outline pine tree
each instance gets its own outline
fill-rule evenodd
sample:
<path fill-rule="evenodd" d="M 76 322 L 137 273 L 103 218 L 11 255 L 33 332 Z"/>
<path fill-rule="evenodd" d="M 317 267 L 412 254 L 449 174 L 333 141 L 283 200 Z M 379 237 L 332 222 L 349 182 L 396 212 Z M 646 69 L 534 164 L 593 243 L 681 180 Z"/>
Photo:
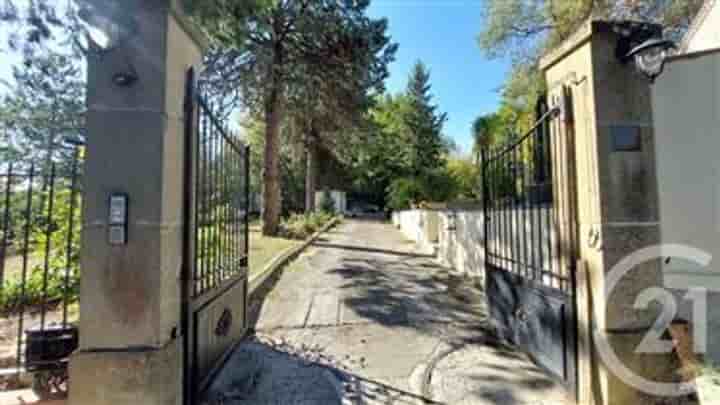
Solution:
<path fill-rule="evenodd" d="M 58 170 L 68 170 L 73 151 L 61 142 L 66 138 L 80 139 L 84 136 L 85 94 L 84 56 L 81 44 L 85 31 L 78 17 L 79 4 L 74 0 L 60 2 L 51 0 L 3 0 L 0 6 L 0 19 L 6 34 L 0 44 L 0 53 L 17 56 L 20 62 L 11 67 L 11 75 L 4 80 L 0 79 L 0 86 L 3 90 L 0 97 L 0 162 L 12 162 L 26 166 L 33 161 L 38 168 L 47 172 L 52 162 L 59 164 Z"/>
<path fill-rule="evenodd" d="M 213 45 L 228 51 L 231 57 L 224 58 L 236 80 L 226 76 L 222 80 L 241 90 L 244 107 L 263 117 L 265 124 L 265 143 L 263 173 L 263 235 L 273 235 L 278 232 L 282 201 L 279 152 L 281 145 L 281 127 L 293 105 L 293 97 L 298 91 L 298 86 L 317 81 L 339 89 L 365 71 L 372 77 L 385 69 L 395 51 L 386 33 L 388 23 L 382 19 L 371 19 L 366 12 L 370 1 L 290 0 L 269 1 L 265 0 L 219 0 L 211 2 L 192 2 L 192 10 L 196 18 L 212 38 Z"/>
<path fill-rule="evenodd" d="M 421 177 L 431 171 L 443 166 L 442 155 L 446 148 L 442 135 L 442 128 L 447 117 L 445 113 L 438 113 L 436 105 L 432 104 L 432 100 L 430 80 L 430 72 L 422 62 L 418 61 L 415 65 L 409 79 L 406 94 L 408 98 L 408 109 L 404 115 L 404 121 L 407 128 L 411 146 L 410 161 L 410 171 L 412 176 Z"/>
<path fill-rule="evenodd" d="M 84 135 L 85 117 L 85 86 L 83 72 L 72 57 L 58 52 L 27 55 L 24 61 L 18 66 L 13 66 L 13 81 L 1 83 L 9 90 L 0 100 L 0 161 L 13 162 L 21 159 L 25 162 L 34 161 L 37 167 L 47 171 L 52 161 L 62 165 L 68 163 L 72 152 L 62 146 L 64 138 L 80 138 Z"/>

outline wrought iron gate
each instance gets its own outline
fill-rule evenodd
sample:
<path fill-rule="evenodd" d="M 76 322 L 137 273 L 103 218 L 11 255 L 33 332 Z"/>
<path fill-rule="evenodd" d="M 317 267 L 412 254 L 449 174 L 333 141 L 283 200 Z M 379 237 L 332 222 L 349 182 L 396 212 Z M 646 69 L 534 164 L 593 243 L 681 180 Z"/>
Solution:
<path fill-rule="evenodd" d="M 182 331 L 184 338 L 184 382 L 186 403 L 195 403 L 198 394 L 206 386 L 218 364 L 237 340 L 245 333 L 247 326 L 247 284 L 248 276 L 249 148 L 243 144 L 239 137 L 217 118 L 212 107 L 197 86 L 192 68 L 188 73 L 185 108 L 185 187 L 184 218 L 185 222 L 184 247 Z"/>
<path fill-rule="evenodd" d="M 576 235 L 575 200 L 572 115 L 568 108 L 555 107 L 549 110 L 542 101 L 538 106 L 538 120 L 528 133 L 499 147 L 487 147 L 482 153 L 482 176 L 485 217 L 486 286 L 491 319 L 502 338 L 512 341 L 530 354 L 536 362 L 567 386 L 569 392 L 574 395 L 577 382 L 575 290 Z M 558 105 L 569 105 L 568 100 L 558 100 Z"/>
<path fill-rule="evenodd" d="M 81 143 L 75 142 L 67 145 L 57 145 L 51 159 L 33 163 L 14 162 L 4 167 L 0 177 L 0 387 L 12 388 L 13 382 L 7 379 L 25 372 L 33 373 L 33 390 L 42 398 L 66 394 L 68 357 L 78 346 L 78 303 L 80 272 L 79 257 L 81 218 Z"/>

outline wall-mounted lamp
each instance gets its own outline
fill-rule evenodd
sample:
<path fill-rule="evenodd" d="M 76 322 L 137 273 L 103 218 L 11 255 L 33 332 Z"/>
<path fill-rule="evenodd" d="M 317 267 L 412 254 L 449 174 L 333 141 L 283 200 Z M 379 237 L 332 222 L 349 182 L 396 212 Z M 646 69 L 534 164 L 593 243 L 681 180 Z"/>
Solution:
<path fill-rule="evenodd" d="M 627 63 L 634 59 L 635 66 L 637 70 L 652 82 L 662 73 L 665 62 L 671 51 L 675 46 L 673 42 L 662 38 L 663 34 L 662 26 L 655 24 L 636 22 L 620 22 L 613 24 L 613 29 L 619 36 L 616 49 L 616 55 L 621 63 Z"/>
<path fill-rule="evenodd" d="M 139 78 L 139 77 L 133 66 L 130 63 L 128 66 L 128 70 L 124 72 L 118 72 L 113 75 L 112 80 L 114 84 L 120 87 L 128 87 L 133 85 Z"/>
<path fill-rule="evenodd" d="M 675 49 L 675 45 L 672 41 L 660 38 L 650 39 L 635 47 L 627 54 L 627 58 L 633 58 L 637 69 L 650 80 L 651 84 L 663 72 L 664 66 L 671 49 Z"/>

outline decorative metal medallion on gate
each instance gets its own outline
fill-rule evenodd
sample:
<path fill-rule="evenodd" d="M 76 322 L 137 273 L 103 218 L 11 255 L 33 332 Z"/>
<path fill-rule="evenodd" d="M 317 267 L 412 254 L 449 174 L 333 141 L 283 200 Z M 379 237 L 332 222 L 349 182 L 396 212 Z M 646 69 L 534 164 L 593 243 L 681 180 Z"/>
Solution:
<path fill-rule="evenodd" d="M 217 323 L 215 330 L 215 334 L 222 337 L 227 335 L 232 325 L 233 319 L 231 310 L 229 308 L 225 308 Z"/>

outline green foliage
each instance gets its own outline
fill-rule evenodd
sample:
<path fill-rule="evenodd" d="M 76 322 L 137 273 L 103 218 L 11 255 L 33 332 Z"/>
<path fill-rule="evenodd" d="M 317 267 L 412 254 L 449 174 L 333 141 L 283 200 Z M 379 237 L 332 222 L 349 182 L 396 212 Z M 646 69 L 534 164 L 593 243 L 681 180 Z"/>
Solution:
<path fill-rule="evenodd" d="M 50 53 L 27 59 L 21 66 L 13 66 L 13 83 L 4 83 L 9 91 L 3 95 L 0 101 L 0 161 L 36 161 L 36 166 L 44 171 L 48 171 L 52 161 L 63 163 L 71 162 L 72 151 L 61 147 L 62 139 L 66 137 L 78 138 L 84 127 L 85 101 L 85 86 L 83 73 L 74 60 L 67 55 L 56 53 Z"/>
<path fill-rule="evenodd" d="M 226 205 L 222 205 L 216 202 L 212 209 L 208 209 L 208 214 L 215 218 L 212 222 L 214 226 L 204 225 L 200 226 L 198 230 L 198 238 L 196 246 L 197 259 L 207 262 L 215 262 L 215 259 L 231 256 L 237 249 L 237 244 L 230 242 L 230 235 L 236 234 L 237 230 L 232 228 L 235 219 L 230 217 L 228 213 L 231 209 Z"/>
<path fill-rule="evenodd" d="M 71 272 L 66 282 L 64 268 L 52 267 L 48 273 L 46 294 L 43 293 L 44 278 L 43 277 L 44 272 L 42 266 L 37 266 L 27 272 L 29 272 L 23 291 L 22 283 L 19 278 L 15 278 L 8 280 L 5 284 L 0 300 L 0 312 L 5 313 L 18 311 L 23 306 L 30 307 L 40 305 L 45 302 L 48 307 L 61 303 L 67 294 L 68 302 L 73 302 L 77 301 L 79 294 L 80 275 L 76 272 Z"/>
<path fill-rule="evenodd" d="M 265 129 L 263 121 L 250 115 L 242 118 L 240 124 L 243 128 L 243 132 L 245 136 L 245 141 L 250 147 L 250 184 L 249 189 L 250 193 L 259 194 L 262 188 L 262 175 L 264 148 L 264 135 Z"/>
<path fill-rule="evenodd" d="M 363 199 L 379 206 L 384 206 L 386 190 L 393 179 L 406 165 L 406 152 L 402 119 L 399 111 L 403 102 L 403 96 L 382 95 L 376 98 L 375 105 L 367 114 L 368 126 L 360 135 L 352 137 L 352 145 L 348 148 L 346 161 L 352 178 L 352 192 Z"/>
<path fill-rule="evenodd" d="M 17 272 L 6 279 L 0 299 L 0 311 L 4 312 L 17 310 L 20 305 L 36 305 L 41 304 L 44 296 L 48 304 L 56 303 L 64 298 L 66 293 L 69 303 L 77 300 L 79 292 L 80 268 L 80 243 L 82 222 L 80 217 L 81 207 L 81 198 L 76 194 L 74 204 L 71 199 L 72 193 L 67 185 L 62 185 L 63 189 L 56 191 L 52 203 L 52 222 L 48 222 L 48 215 L 50 200 L 48 192 L 37 192 L 36 201 L 43 201 L 42 216 L 35 218 L 31 224 L 29 257 L 40 258 L 39 263 L 28 269 L 25 285 L 23 292 L 21 273 Z M 47 258 L 47 285 L 44 280 L 46 256 Z M 46 284 L 46 297 L 43 288 Z M 70 222 L 72 216 L 72 229 Z"/>
<path fill-rule="evenodd" d="M 80 214 L 82 210 L 80 196 L 76 194 L 72 202 L 72 191 L 68 187 L 56 192 L 52 202 L 52 224 L 48 227 L 53 231 L 48 234 L 45 226 L 35 228 L 32 238 L 35 242 L 37 251 L 50 252 L 50 267 L 54 269 L 64 268 L 69 265 L 73 272 L 79 272 L 79 256 L 82 221 Z M 50 208 L 49 194 L 46 199 L 48 207 L 46 211 L 47 219 Z M 69 227 L 72 218 L 72 228 Z M 73 238 L 68 240 L 70 234 Z"/>
<path fill-rule="evenodd" d="M 502 143 L 506 134 L 512 130 L 514 126 L 514 117 L 507 114 L 512 110 L 503 105 L 498 113 L 485 114 L 479 115 L 473 122 L 471 132 L 473 143 L 473 154 L 476 162 L 479 162 L 481 150 Z"/>
<path fill-rule="evenodd" d="M 519 179 L 513 177 L 509 170 L 502 168 L 497 165 L 489 165 L 481 175 L 486 176 L 486 180 L 495 194 L 494 199 L 499 199 L 516 196 L 519 192 L 524 192 L 516 181 Z"/>
<path fill-rule="evenodd" d="M 386 95 L 377 98 L 374 106 L 370 111 L 368 133 L 364 141 L 357 143 L 352 150 L 351 168 L 355 179 L 354 188 L 361 191 L 381 207 L 387 205 L 395 209 L 407 207 L 412 201 L 430 200 L 439 201 L 454 193 L 449 191 L 451 182 L 445 176 L 445 156 L 449 150 L 449 143 L 442 137 L 442 127 L 446 119 L 446 114 L 437 112 L 437 107 L 432 102 L 430 75 L 424 64 L 418 62 L 409 78 L 406 92 L 396 95 Z"/>
<path fill-rule="evenodd" d="M 394 210 L 401 210 L 410 208 L 414 204 L 422 200 L 423 194 L 423 185 L 419 178 L 413 178 L 405 177 L 403 178 L 399 178 L 391 182 L 390 186 L 388 187 L 387 206 Z"/>
<path fill-rule="evenodd" d="M 329 190 L 325 189 L 322 194 L 319 210 L 322 212 L 330 214 L 335 214 L 336 210 L 335 203 Z"/>
<path fill-rule="evenodd" d="M 456 198 L 458 191 L 457 183 L 448 171 L 447 166 L 443 166 L 431 171 L 427 171 L 420 179 L 423 186 L 423 201 L 430 202 L 439 202 L 448 201 Z"/>
<path fill-rule="evenodd" d="M 479 153 L 484 146 L 492 143 L 492 138 L 493 132 L 491 128 L 492 121 L 494 117 L 489 114 L 479 115 L 474 121 L 473 120 L 471 133 L 473 141 L 473 153 L 475 154 Z"/>
<path fill-rule="evenodd" d="M 333 218 L 333 216 L 330 212 L 318 211 L 320 212 L 304 213 L 300 213 L 292 214 L 281 222 L 280 227 L 280 236 L 293 239 L 306 239 L 319 230 Z"/>
<path fill-rule="evenodd" d="M 431 171 L 427 171 L 421 176 L 411 176 L 399 178 L 393 181 L 388 188 L 387 203 L 388 207 L 394 210 L 398 210 L 410 208 L 413 205 L 423 202 L 432 202 L 447 201 L 456 197 L 458 192 L 458 186 L 455 178 L 451 176 L 446 167 L 441 167 Z"/>
<path fill-rule="evenodd" d="M 432 102 L 430 79 L 430 72 L 422 62 L 418 61 L 415 65 L 409 79 L 406 94 L 408 104 L 403 116 L 404 123 L 409 134 L 410 158 L 410 174 L 421 176 L 427 171 L 432 171 L 442 166 L 442 155 L 447 152 L 442 135 L 442 127 L 447 118 L 446 113 L 436 113 L 437 107 Z"/>
<path fill-rule="evenodd" d="M 466 159 L 451 158 L 447 162 L 447 172 L 449 177 L 453 180 L 454 186 L 454 197 L 461 199 L 475 199 L 480 197 L 480 189 L 479 166 L 475 163 Z"/>
<path fill-rule="evenodd" d="M 20 186 L 19 181 L 14 181 L 11 186 L 9 215 L 8 234 L 8 240 L 12 243 L 17 243 L 24 234 L 26 225 L 24 221 L 19 220 L 24 218 L 27 202 L 27 195 L 23 192 L 19 192 Z M 0 184 L 0 240 L 3 236 L 1 230 L 4 229 L 5 198 L 6 184 L 1 179 Z M 40 212 L 40 206 L 41 200 L 39 195 L 34 195 L 31 202 L 31 208 L 34 208 L 33 219 L 39 216 Z"/>
<path fill-rule="evenodd" d="M 526 96 L 526 102 L 511 104 L 506 101 L 501 103 L 500 107 L 497 112 L 478 116 L 475 120 L 472 127 L 473 145 L 473 152 L 475 160 L 479 162 L 481 149 L 485 148 L 490 149 L 500 147 L 509 143 L 516 139 L 530 129 L 535 120 L 535 102 L 530 102 L 530 96 Z M 539 94 L 535 94 L 536 101 Z"/>

